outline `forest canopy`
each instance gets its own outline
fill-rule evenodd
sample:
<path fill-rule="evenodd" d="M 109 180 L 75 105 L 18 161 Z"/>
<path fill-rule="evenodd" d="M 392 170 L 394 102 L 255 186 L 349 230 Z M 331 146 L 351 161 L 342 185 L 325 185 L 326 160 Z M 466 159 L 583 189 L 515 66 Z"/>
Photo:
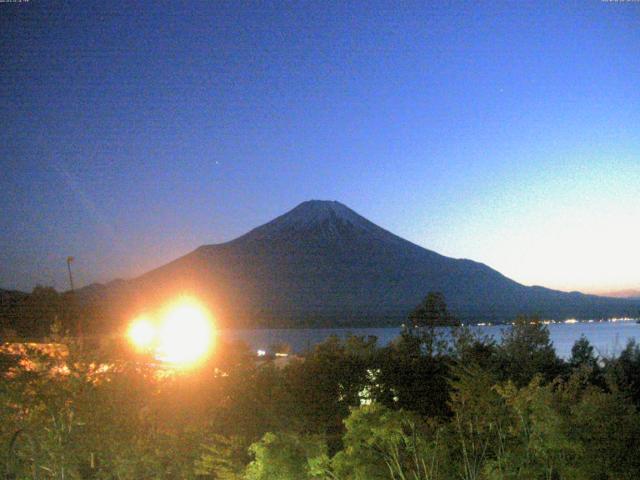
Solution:
<path fill-rule="evenodd" d="M 274 358 L 256 358 L 244 344 L 219 342 L 215 354 L 202 367 L 183 373 L 160 368 L 151 358 L 135 356 L 117 342 L 90 349 L 62 336 L 53 340 L 66 347 L 55 355 L 35 349 L 1 356 L 4 380 L 0 383 L 1 447 L 0 456 L 3 478 L 82 479 L 326 479 L 365 480 L 378 479 L 637 479 L 640 472 L 640 429 L 640 347 L 632 341 L 616 358 L 600 358 L 584 337 L 575 344 L 571 357 L 566 361 L 556 357 L 546 326 L 530 318 L 519 318 L 499 340 L 479 337 L 463 327 L 451 327 L 449 341 L 442 341 L 439 329 L 410 329 L 388 346 L 379 346 L 373 337 L 330 338 L 301 356 L 290 355 L 283 364 Z"/>

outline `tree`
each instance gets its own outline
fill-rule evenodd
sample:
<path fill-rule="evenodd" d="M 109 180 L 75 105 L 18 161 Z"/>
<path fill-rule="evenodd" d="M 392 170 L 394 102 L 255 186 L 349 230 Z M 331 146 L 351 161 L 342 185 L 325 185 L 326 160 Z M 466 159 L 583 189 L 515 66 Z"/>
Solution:
<path fill-rule="evenodd" d="M 51 287 L 36 286 L 28 297 L 23 305 L 22 314 L 22 321 L 19 326 L 21 335 L 26 338 L 42 338 L 49 333 L 52 324 L 61 319 L 62 313 L 62 305 L 61 298 L 57 291 Z"/>
<path fill-rule="evenodd" d="M 632 404 L 619 393 L 608 393 L 593 387 L 586 390 L 578 402 L 572 406 L 567 416 L 570 419 L 574 442 L 583 446 L 583 452 L 576 464 L 584 473 L 585 478 L 596 479 L 611 479 L 630 480 L 640 478 L 640 458 L 637 454 L 640 450 L 640 416 Z"/>
<path fill-rule="evenodd" d="M 250 459 L 248 451 L 248 446 L 243 438 L 238 436 L 227 437 L 220 435 L 213 435 L 206 443 L 203 447 L 204 451 L 196 462 L 195 467 L 195 474 L 200 475 L 214 476 L 212 477 L 218 480 L 242 480 L 243 476 L 243 472 Z"/>
<path fill-rule="evenodd" d="M 64 352 L 54 349 L 40 348 L 27 345 L 21 361 L 21 368 L 6 373 L 8 380 L 4 377 L 0 383 L 0 404 L 5 406 L 2 416 L 3 420 L 0 430 L 1 445 L 10 445 L 7 478 L 50 478 L 55 479 L 80 478 L 82 471 L 89 462 L 90 456 L 85 439 L 86 431 L 81 412 L 84 401 L 91 396 L 94 384 L 87 365 L 78 363 L 74 345 L 70 344 Z"/>
<path fill-rule="evenodd" d="M 443 293 L 438 292 L 430 292 L 420 304 L 409 314 L 409 319 L 414 328 L 429 328 L 458 325 L 460 323 L 449 313 Z"/>
<path fill-rule="evenodd" d="M 502 380 L 512 380 L 516 385 L 521 387 L 527 385 L 536 374 L 540 374 L 545 381 L 550 381 L 563 372 L 563 363 L 557 356 L 549 335 L 548 329 L 539 319 L 521 316 L 517 318 L 511 328 L 503 332 L 502 343 L 498 351 L 499 370 L 502 376 Z"/>
<path fill-rule="evenodd" d="M 553 385 L 541 385 L 541 377 L 536 376 L 529 385 L 519 389 L 511 382 L 497 387 L 498 393 L 503 397 L 508 409 L 509 423 L 508 434 L 502 438 L 500 447 L 496 452 L 495 458 L 487 462 L 485 467 L 486 477 L 490 479 L 519 478 L 552 480 L 561 479 L 580 479 L 578 465 L 582 452 L 582 445 L 571 436 L 572 431 L 568 416 L 564 415 Z"/>
<path fill-rule="evenodd" d="M 336 478 L 354 480 L 412 479 L 423 480 L 438 478 L 441 458 L 440 454 L 443 446 L 440 442 L 439 426 L 433 422 L 430 426 L 416 414 L 400 410 L 394 411 L 376 403 L 352 409 L 350 416 L 345 420 L 346 432 L 344 436 L 344 448 L 332 460 L 333 471 Z"/>
<path fill-rule="evenodd" d="M 453 388 L 451 394 L 450 405 L 453 415 L 451 426 L 453 437 L 450 443 L 456 447 L 456 458 L 460 477 L 464 480 L 474 480 L 480 478 L 487 458 L 492 454 L 499 458 L 505 439 L 510 427 L 506 404 L 494 387 L 495 379 L 491 373 L 474 364 L 458 365 L 454 372 L 455 378 L 451 382 Z"/>
<path fill-rule="evenodd" d="M 247 467 L 245 475 L 246 480 L 307 480 L 316 477 L 318 463 L 327 463 L 326 445 L 319 436 L 302 436 L 290 433 L 267 433 L 259 442 L 252 444 L 249 450 L 255 459 Z"/>
<path fill-rule="evenodd" d="M 452 331 L 453 345 L 452 355 L 458 365 L 475 365 L 489 371 L 496 371 L 498 367 L 497 363 L 498 361 L 497 357 L 498 347 L 495 340 L 492 336 L 482 335 L 478 332 L 473 331 L 468 327 L 462 326 Z"/>
<path fill-rule="evenodd" d="M 640 344 L 636 343 L 635 339 L 630 339 L 626 346 L 617 359 L 611 359 L 607 360 L 606 364 L 607 375 L 612 386 L 617 389 L 625 395 L 640 409 Z"/>
<path fill-rule="evenodd" d="M 583 334 L 574 344 L 571 351 L 571 356 L 569 360 L 569 365 L 574 368 L 585 366 L 594 370 L 598 368 L 598 360 L 593 347 L 585 336 Z"/>
<path fill-rule="evenodd" d="M 409 334 L 404 334 L 394 342 L 380 351 L 376 363 L 376 378 L 372 385 L 373 398 L 389 408 L 409 410 L 430 417 L 447 417 L 450 413 L 447 403 L 449 398 L 450 386 L 447 379 L 451 362 L 449 357 L 442 355 L 431 355 L 423 350 L 421 340 L 416 336 Z"/>
<path fill-rule="evenodd" d="M 353 337 L 344 342 L 335 336 L 320 344 L 301 361 L 290 364 L 284 371 L 284 387 L 289 399 L 286 405 L 288 418 L 294 421 L 298 420 L 304 432 L 326 435 L 331 454 L 339 447 L 340 439 L 343 429 L 342 420 L 349 415 L 349 407 L 360 405 L 360 395 L 370 384 L 369 372 L 372 365 L 370 357 L 375 350 L 375 340 Z"/>
<path fill-rule="evenodd" d="M 601 367 L 593 347 L 586 337 L 582 336 L 574 344 L 571 351 L 571 356 L 568 363 L 574 373 L 579 372 L 579 376 L 583 379 L 584 386 L 591 385 L 595 385 L 604 388 L 606 384 Z"/>
<path fill-rule="evenodd" d="M 428 355 L 441 355 L 450 353 L 450 332 L 444 328 L 449 327 L 459 327 L 459 322 L 449 312 L 443 294 L 436 292 L 430 292 L 421 303 L 409 315 L 410 328 L 406 332 L 419 339 L 422 347 Z"/>

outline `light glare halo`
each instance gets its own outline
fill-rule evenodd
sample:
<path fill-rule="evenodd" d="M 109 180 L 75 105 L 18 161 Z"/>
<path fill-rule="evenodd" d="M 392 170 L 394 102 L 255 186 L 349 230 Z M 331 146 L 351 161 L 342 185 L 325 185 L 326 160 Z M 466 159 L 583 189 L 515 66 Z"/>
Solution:
<path fill-rule="evenodd" d="M 205 309 L 196 302 L 190 299 L 183 299 L 167 309 L 162 317 L 158 332 L 158 342 L 156 350 L 156 358 L 164 362 L 173 364 L 177 366 L 190 366 L 201 360 L 209 353 L 213 338 L 213 328 L 208 314 Z"/>
<path fill-rule="evenodd" d="M 136 348 L 140 350 L 149 350 L 153 345 L 157 335 L 156 328 L 148 318 L 144 317 L 140 317 L 131 324 L 128 330 L 127 335 Z"/>

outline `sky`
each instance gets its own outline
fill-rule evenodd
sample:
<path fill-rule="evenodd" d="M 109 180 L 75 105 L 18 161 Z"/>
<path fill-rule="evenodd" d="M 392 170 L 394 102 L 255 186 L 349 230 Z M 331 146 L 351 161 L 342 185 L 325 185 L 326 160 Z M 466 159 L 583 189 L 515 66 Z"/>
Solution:
<path fill-rule="evenodd" d="M 72 254 L 76 285 L 134 277 L 203 245 L 228 241 L 309 199 L 338 200 L 381 226 L 417 244 L 449 256 L 477 260 L 526 285 L 596 292 L 640 287 L 640 3 L 631 1 L 415 2 L 46 2 L 0 3 L 0 287 L 30 290 L 37 284 L 68 288 L 66 257 Z"/>

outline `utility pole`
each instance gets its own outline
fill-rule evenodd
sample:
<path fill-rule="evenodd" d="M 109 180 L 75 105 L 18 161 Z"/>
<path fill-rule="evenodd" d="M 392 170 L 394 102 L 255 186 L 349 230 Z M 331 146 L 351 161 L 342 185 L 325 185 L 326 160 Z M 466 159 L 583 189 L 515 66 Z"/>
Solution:
<path fill-rule="evenodd" d="M 74 285 L 73 281 L 71 268 L 71 264 L 74 260 L 74 256 L 68 256 L 67 259 L 68 272 L 71 291 L 73 294 L 74 290 Z"/>
<path fill-rule="evenodd" d="M 77 306 L 77 300 L 75 297 L 75 291 L 72 274 L 71 268 L 71 264 L 74 260 L 74 256 L 67 256 L 67 264 L 69 277 L 69 281 L 71 290 L 71 303 L 72 307 L 71 312 L 76 315 L 76 334 L 82 347 L 83 341 L 83 328 L 82 323 Z"/>

